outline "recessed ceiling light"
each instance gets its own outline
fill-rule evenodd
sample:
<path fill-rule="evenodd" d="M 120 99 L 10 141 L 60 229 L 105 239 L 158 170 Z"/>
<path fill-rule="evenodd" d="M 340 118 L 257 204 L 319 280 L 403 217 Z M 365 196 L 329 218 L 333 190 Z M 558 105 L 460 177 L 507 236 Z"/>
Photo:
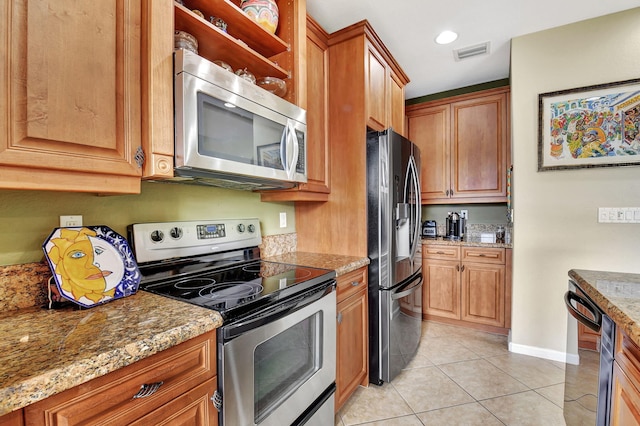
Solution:
<path fill-rule="evenodd" d="M 444 45 L 444 44 L 448 44 L 456 40 L 458 36 L 458 34 L 452 31 L 446 30 L 442 32 L 435 39 L 436 43 Z"/>

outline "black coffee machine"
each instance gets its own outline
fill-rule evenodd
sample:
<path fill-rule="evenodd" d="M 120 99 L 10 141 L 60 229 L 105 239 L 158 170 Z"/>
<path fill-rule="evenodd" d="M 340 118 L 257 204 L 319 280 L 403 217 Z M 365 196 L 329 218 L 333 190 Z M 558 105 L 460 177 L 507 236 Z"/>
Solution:
<path fill-rule="evenodd" d="M 456 240 L 460 240 L 464 238 L 465 231 L 466 227 L 466 219 L 462 217 L 458 212 L 448 212 L 448 215 L 446 219 L 446 238 Z"/>

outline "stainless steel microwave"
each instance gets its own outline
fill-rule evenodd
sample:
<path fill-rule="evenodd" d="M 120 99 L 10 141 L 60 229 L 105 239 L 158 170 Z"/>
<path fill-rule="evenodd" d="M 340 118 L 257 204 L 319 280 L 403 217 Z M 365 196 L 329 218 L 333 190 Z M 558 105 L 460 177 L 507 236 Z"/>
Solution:
<path fill-rule="evenodd" d="M 175 136 L 174 181 L 179 181 L 248 190 L 290 188 L 307 181 L 306 146 L 306 111 L 197 55 L 183 49 L 175 51 Z"/>

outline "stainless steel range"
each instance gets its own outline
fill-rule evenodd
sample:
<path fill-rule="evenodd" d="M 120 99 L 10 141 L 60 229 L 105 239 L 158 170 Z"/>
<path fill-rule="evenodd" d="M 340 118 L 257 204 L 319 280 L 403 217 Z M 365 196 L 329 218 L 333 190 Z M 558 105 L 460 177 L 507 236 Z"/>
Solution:
<path fill-rule="evenodd" d="M 219 412 L 219 424 L 224 425 L 325 425 L 334 423 L 336 306 L 335 287 L 335 271 L 264 261 L 260 259 L 259 246 L 261 242 L 260 225 L 258 219 L 240 219 L 136 224 L 129 226 L 128 235 L 143 277 L 139 288 L 143 290 L 219 311 L 225 323 L 217 331 L 218 387 L 213 401 Z"/>

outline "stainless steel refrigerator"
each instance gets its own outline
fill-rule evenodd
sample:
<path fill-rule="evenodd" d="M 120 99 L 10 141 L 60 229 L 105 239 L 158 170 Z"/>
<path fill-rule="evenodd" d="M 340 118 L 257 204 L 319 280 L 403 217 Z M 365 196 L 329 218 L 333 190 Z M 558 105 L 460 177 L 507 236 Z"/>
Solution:
<path fill-rule="evenodd" d="M 408 363 L 415 356 L 421 337 L 422 303 L 422 285 L 421 244 L 420 155 L 419 148 L 405 138 L 389 129 L 382 132 L 368 131 L 367 136 L 367 199 L 369 274 L 369 379 L 371 383 L 380 384 L 391 381 Z"/>

